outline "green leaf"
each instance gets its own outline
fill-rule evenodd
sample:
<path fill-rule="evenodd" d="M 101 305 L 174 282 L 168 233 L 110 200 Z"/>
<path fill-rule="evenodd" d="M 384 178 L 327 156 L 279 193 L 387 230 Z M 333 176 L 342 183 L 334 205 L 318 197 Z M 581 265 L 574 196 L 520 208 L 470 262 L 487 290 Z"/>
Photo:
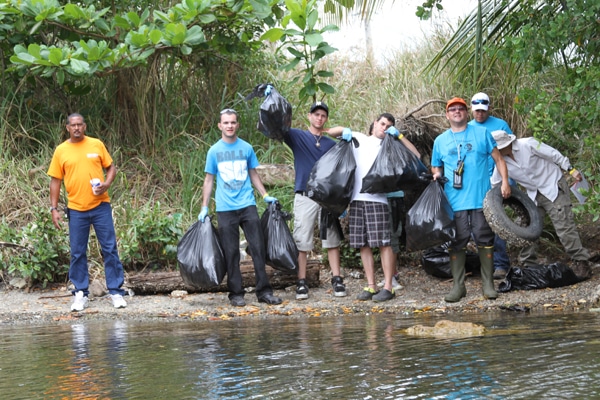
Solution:
<path fill-rule="evenodd" d="M 185 43 L 188 45 L 196 45 L 204 42 L 205 41 L 204 32 L 203 32 L 201 27 L 196 25 L 194 26 L 193 26 L 188 30 L 187 31 L 185 39 Z"/>
<path fill-rule="evenodd" d="M 156 29 L 155 29 L 151 31 L 148 36 L 152 43 L 155 45 L 158 43 L 159 43 L 163 36 L 161 31 Z"/>
<path fill-rule="evenodd" d="M 141 22 L 140 17 L 134 12 L 129 12 L 126 14 L 128 19 L 134 28 L 135 27 L 139 27 Z"/>
<path fill-rule="evenodd" d="M 326 83 L 322 82 L 319 82 L 317 85 L 321 91 L 327 94 L 333 94 L 335 93 L 335 89 L 330 85 Z"/>
<path fill-rule="evenodd" d="M 89 65 L 86 61 L 82 60 L 74 59 L 72 58 L 70 61 L 70 66 L 74 74 L 79 75 L 81 75 L 87 73 L 89 69 Z"/>
<path fill-rule="evenodd" d="M 321 34 L 317 33 L 313 33 L 311 34 L 307 34 L 305 37 L 306 42 L 312 47 L 316 47 L 317 46 L 321 43 L 323 42 L 323 37 Z"/>
<path fill-rule="evenodd" d="M 56 48 L 50 49 L 48 57 L 48 59 L 52 64 L 56 66 L 60 66 L 60 64 L 63 59 L 63 53 L 60 49 Z"/>
<path fill-rule="evenodd" d="M 274 28 L 270 29 L 266 32 L 260 37 L 260 40 L 268 40 L 272 42 L 276 42 L 277 41 L 283 36 L 284 32 L 281 28 Z"/>

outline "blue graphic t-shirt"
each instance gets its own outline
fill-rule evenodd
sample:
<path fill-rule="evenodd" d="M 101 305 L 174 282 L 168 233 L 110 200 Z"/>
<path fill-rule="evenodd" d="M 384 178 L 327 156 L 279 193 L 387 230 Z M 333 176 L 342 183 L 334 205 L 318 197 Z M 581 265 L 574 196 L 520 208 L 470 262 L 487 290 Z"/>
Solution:
<path fill-rule="evenodd" d="M 259 163 L 255 153 L 251 145 L 238 137 L 235 143 L 230 144 L 220 140 L 211 147 L 207 154 L 205 172 L 216 176 L 216 183 L 217 185 L 215 194 L 216 210 L 218 212 L 238 210 L 256 204 L 253 188 L 249 176 L 249 170 L 257 168 Z"/>

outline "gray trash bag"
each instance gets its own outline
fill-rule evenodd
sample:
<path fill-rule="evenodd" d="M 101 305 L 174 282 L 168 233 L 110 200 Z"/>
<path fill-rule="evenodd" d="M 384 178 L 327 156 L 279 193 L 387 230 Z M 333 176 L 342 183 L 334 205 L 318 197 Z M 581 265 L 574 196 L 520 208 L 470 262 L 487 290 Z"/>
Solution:
<path fill-rule="evenodd" d="M 220 285 L 227 271 L 225 260 L 218 233 L 209 218 L 207 217 L 204 222 L 198 221 L 191 226 L 178 243 L 177 250 L 177 258 L 182 279 L 188 285 L 200 288 L 211 288 Z"/>

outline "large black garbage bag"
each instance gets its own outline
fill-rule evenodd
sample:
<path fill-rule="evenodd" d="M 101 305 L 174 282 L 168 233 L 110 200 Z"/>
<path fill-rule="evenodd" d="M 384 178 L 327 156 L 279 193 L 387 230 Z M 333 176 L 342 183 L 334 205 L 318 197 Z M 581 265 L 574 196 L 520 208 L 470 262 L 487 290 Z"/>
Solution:
<path fill-rule="evenodd" d="M 554 288 L 572 285 L 581 281 L 575 274 L 570 267 L 561 263 L 554 263 L 546 265 L 541 265 L 524 268 L 516 267 L 511 267 L 508 272 L 504 280 L 499 285 L 498 292 L 507 292 L 513 290 L 527 290 L 547 288 Z"/>
<path fill-rule="evenodd" d="M 456 225 L 454 219 L 454 213 L 446 195 L 443 189 L 441 179 L 430 183 L 425 189 L 419 198 L 407 213 L 406 220 L 406 246 L 408 251 L 415 251 L 430 248 L 453 240 L 456 235 Z"/>
<path fill-rule="evenodd" d="M 354 138 L 351 142 L 341 140 L 316 162 L 309 175 L 306 190 L 306 195 L 324 208 L 332 213 L 335 217 L 339 217 L 347 208 L 351 199 L 354 185 L 356 164 L 351 145 L 358 147 L 358 142 Z"/>
<path fill-rule="evenodd" d="M 452 275 L 450 267 L 450 258 L 448 250 L 449 242 L 444 244 L 424 250 L 421 259 L 421 263 L 426 273 L 433 276 L 446 279 L 447 278 L 452 278 Z M 465 271 L 474 275 L 480 275 L 480 261 L 478 253 L 467 250 L 466 252 Z"/>
<path fill-rule="evenodd" d="M 181 276 L 184 282 L 189 285 L 201 288 L 211 288 L 219 285 L 226 274 L 227 269 L 223 252 L 217 230 L 208 217 L 204 222 L 198 221 L 191 226 L 178 243 L 177 250 L 177 258 Z"/>
<path fill-rule="evenodd" d="M 266 97 L 261 105 L 259 113 L 259 119 L 257 125 L 257 129 L 267 137 L 276 140 L 283 141 L 289 132 L 291 126 L 292 116 L 292 107 L 288 101 L 270 84 L 260 84 L 244 99 L 249 100 L 256 97 Z"/>
<path fill-rule="evenodd" d="M 286 221 L 292 218 L 290 214 L 282 210 L 279 202 L 273 202 L 268 205 L 261 218 L 261 224 L 266 242 L 266 263 L 276 269 L 284 272 L 297 273 L 298 267 L 298 251 L 297 247 Z"/>
<path fill-rule="evenodd" d="M 418 186 L 425 186 L 424 182 L 420 179 L 421 173 L 427 173 L 428 170 L 418 157 L 407 148 L 401 141 L 394 138 L 387 134 L 382 142 L 380 150 L 371 168 L 364 178 L 362 183 L 361 192 L 372 193 L 388 193 L 400 190 L 404 190 L 413 189 Z"/>

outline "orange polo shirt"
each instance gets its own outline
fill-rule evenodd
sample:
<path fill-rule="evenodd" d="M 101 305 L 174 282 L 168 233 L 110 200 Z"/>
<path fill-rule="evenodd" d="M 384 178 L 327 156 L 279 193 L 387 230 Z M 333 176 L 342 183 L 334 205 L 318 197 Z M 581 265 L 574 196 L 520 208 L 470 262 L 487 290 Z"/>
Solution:
<path fill-rule="evenodd" d="M 98 178 L 104 182 L 104 170 L 114 163 L 103 143 L 98 139 L 85 136 L 83 140 L 77 143 L 72 143 L 68 140 L 60 144 L 55 150 L 47 174 L 51 177 L 63 180 L 67 194 L 68 208 L 80 211 L 89 211 L 104 202 L 110 202 L 107 192 L 94 196 L 90 182 L 91 178 Z"/>

